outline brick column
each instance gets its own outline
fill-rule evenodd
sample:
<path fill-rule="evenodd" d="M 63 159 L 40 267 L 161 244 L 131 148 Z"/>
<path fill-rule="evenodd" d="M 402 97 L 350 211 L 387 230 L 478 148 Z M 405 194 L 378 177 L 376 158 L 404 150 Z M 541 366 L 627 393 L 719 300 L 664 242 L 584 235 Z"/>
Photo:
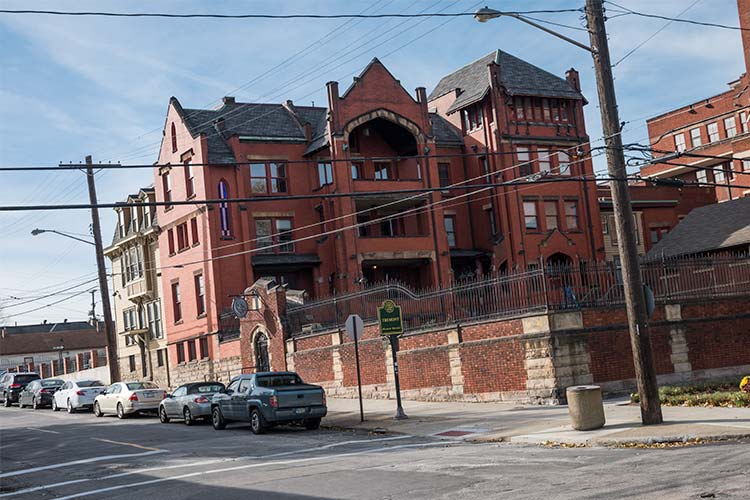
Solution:
<path fill-rule="evenodd" d="M 463 395 L 464 389 L 464 378 L 462 370 L 462 361 L 460 355 L 460 330 L 448 331 L 447 340 L 449 348 L 448 352 L 449 362 L 449 370 L 451 381 L 451 394 L 460 396 Z"/>
<path fill-rule="evenodd" d="M 95 368 L 99 366 L 98 354 L 97 350 L 91 350 L 90 352 L 91 366 L 93 368 Z"/>
<path fill-rule="evenodd" d="M 286 352 L 285 357 L 286 355 L 287 369 L 290 371 L 295 371 L 294 355 L 296 348 L 295 344 L 294 339 L 289 339 L 285 341 L 286 348 Z"/>
<path fill-rule="evenodd" d="M 84 361 L 83 353 L 78 353 L 77 355 L 76 353 L 75 363 L 75 367 L 76 371 L 83 371 Z"/>
<path fill-rule="evenodd" d="M 75 367 L 73 365 L 70 358 L 66 357 L 67 358 L 63 358 L 64 364 L 64 373 L 67 374 L 71 373 L 75 371 Z"/>
<path fill-rule="evenodd" d="M 33 362 L 26 364 L 26 371 L 33 372 L 35 371 L 35 365 Z"/>
<path fill-rule="evenodd" d="M 334 376 L 334 378 L 332 386 L 338 388 L 343 388 L 343 380 L 344 376 L 343 371 L 343 366 L 339 347 L 342 343 L 342 332 L 339 330 L 331 334 L 331 344 L 333 348 L 332 353 L 332 369 Z"/>
<path fill-rule="evenodd" d="M 689 358 L 689 347 L 687 341 L 685 328 L 677 324 L 672 324 L 670 327 L 670 337 L 669 341 L 671 349 L 671 353 L 670 357 L 674 368 L 674 373 L 682 375 L 685 379 L 689 378 L 692 368 Z M 681 306 L 678 304 L 669 304 L 665 306 L 665 316 L 667 321 L 673 323 L 681 322 L 682 318 L 681 313 Z"/>

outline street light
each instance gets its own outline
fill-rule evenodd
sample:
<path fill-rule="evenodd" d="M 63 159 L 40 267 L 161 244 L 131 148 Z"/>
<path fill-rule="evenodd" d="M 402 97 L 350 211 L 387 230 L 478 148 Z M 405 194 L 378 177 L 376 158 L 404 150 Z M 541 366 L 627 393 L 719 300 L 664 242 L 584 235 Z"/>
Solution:
<path fill-rule="evenodd" d="M 646 425 L 663 423 L 648 323 L 649 317 L 639 265 L 633 213 L 626 178 L 627 174 L 622 142 L 621 129 L 618 112 L 604 17 L 603 0 L 586 0 L 585 10 L 591 47 L 585 45 L 537 24 L 518 14 L 502 12 L 485 7 L 477 11 L 474 16 L 477 21 L 484 22 L 503 16 L 513 17 L 586 50 L 592 54 L 594 64 L 607 158 L 609 176 L 613 179 L 610 183 L 618 237 L 628 324 L 640 403 L 642 422 Z"/>
<path fill-rule="evenodd" d="M 95 243 L 66 233 L 61 231 L 54 230 L 48 229 L 42 229 L 36 228 L 31 231 L 32 236 L 36 236 L 40 234 L 49 232 L 50 233 L 54 233 L 66 237 L 85 243 L 89 244 L 93 246 Z"/>

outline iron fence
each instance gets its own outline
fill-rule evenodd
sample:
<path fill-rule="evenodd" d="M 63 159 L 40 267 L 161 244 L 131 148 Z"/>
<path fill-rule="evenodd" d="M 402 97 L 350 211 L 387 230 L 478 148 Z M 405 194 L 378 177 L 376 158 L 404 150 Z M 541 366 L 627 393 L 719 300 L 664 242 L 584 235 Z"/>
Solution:
<path fill-rule="evenodd" d="M 465 322 L 516 316 L 532 312 L 542 312 L 622 305 L 625 301 L 620 267 L 611 262 L 583 263 L 578 266 L 564 265 L 549 265 L 536 269 L 484 276 L 456 281 L 448 288 L 439 287 L 413 290 L 399 281 L 386 281 L 370 285 L 354 292 L 330 296 L 299 305 L 289 305 L 284 320 L 292 335 L 298 335 L 336 328 L 342 325 L 349 314 L 359 314 L 365 322 L 377 320 L 377 308 L 386 299 L 391 299 L 401 306 L 405 330 L 415 331 Z M 750 258 L 746 255 L 723 255 L 703 258 L 671 259 L 640 264 L 643 281 L 651 290 L 657 303 L 678 300 L 721 297 L 750 294 Z"/>

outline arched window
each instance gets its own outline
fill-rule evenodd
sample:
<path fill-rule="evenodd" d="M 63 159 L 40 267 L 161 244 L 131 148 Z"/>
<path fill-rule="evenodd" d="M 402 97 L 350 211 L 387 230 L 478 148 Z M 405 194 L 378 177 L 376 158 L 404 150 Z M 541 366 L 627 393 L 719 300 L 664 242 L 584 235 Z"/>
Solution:
<path fill-rule="evenodd" d="M 171 137 L 172 153 L 177 152 L 177 143 L 176 128 L 174 123 L 172 123 L 171 126 Z"/>
<path fill-rule="evenodd" d="M 255 364 L 256 372 L 266 372 L 270 371 L 270 367 L 268 347 L 268 339 L 264 333 L 260 333 L 255 340 Z"/>
<path fill-rule="evenodd" d="M 221 232 L 221 237 L 231 237 L 231 230 L 228 206 L 229 206 L 227 202 L 223 202 L 219 204 L 219 209 Z M 222 179 L 218 185 L 218 194 L 220 199 L 224 200 L 228 199 L 228 187 L 226 181 Z"/>

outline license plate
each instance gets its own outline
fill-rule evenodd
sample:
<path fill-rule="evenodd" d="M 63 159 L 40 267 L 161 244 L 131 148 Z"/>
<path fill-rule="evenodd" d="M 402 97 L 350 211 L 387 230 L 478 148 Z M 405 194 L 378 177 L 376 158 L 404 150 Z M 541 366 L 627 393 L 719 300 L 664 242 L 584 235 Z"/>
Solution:
<path fill-rule="evenodd" d="M 295 411 L 296 414 L 304 414 L 306 411 L 306 409 L 304 408 L 297 408 Z"/>
<path fill-rule="evenodd" d="M 153 392 L 144 392 L 143 395 L 146 398 L 153 398 L 154 394 Z"/>

